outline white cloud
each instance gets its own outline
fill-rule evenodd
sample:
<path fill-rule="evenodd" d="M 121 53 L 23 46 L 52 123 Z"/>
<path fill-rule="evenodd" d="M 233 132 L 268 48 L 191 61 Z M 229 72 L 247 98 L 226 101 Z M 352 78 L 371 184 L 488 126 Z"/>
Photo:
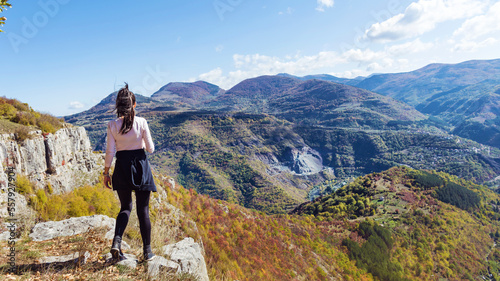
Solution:
<path fill-rule="evenodd" d="M 218 52 L 222 52 L 224 48 L 224 46 L 222 45 L 218 45 L 215 47 L 215 51 Z"/>
<path fill-rule="evenodd" d="M 281 11 L 277 14 L 282 15 L 287 14 L 291 15 L 294 11 L 291 7 L 288 7 L 286 11 L 282 12 L 284 11 Z"/>
<path fill-rule="evenodd" d="M 488 1 L 474 0 L 419 0 L 410 4 L 406 9 L 404 13 L 396 15 L 386 21 L 375 23 L 365 31 L 365 38 L 374 41 L 379 41 L 384 42 L 391 41 L 418 36 L 430 31 L 434 29 L 438 23 L 452 20 L 468 18 L 483 13 Z"/>
<path fill-rule="evenodd" d="M 463 40 L 455 45 L 452 49 L 452 51 L 457 52 L 473 52 L 483 47 L 486 47 L 494 44 L 498 42 L 498 40 L 494 38 L 491 37 L 479 42 L 467 40 Z"/>
<path fill-rule="evenodd" d="M 389 67 L 394 64 L 394 60 L 388 57 L 386 52 L 375 52 L 369 49 L 351 49 L 341 54 L 330 51 L 325 51 L 312 55 L 307 56 L 298 54 L 294 56 L 287 56 L 283 58 L 257 54 L 247 55 L 236 54 L 232 56 L 235 70 L 225 74 L 221 68 L 214 69 L 195 78 L 190 79 L 190 81 L 201 80 L 216 84 L 223 88 L 228 89 L 243 80 L 249 78 L 264 75 L 274 75 L 280 73 L 287 73 L 295 75 L 306 75 L 320 69 L 332 68 L 340 65 L 351 64 L 363 65 L 368 66 L 368 69 L 377 69 Z M 346 73 L 343 77 L 347 76 L 367 74 L 356 70 L 356 73 Z"/>
<path fill-rule="evenodd" d="M 69 107 L 67 108 L 72 109 L 80 109 L 84 107 L 84 104 L 78 101 L 73 101 L 69 103 Z"/>
<path fill-rule="evenodd" d="M 422 52 L 427 50 L 433 47 L 435 45 L 432 43 L 423 43 L 420 39 L 416 39 L 416 40 L 402 44 L 392 46 L 387 48 L 388 53 L 395 56 L 406 55 L 408 54 Z"/>
<path fill-rule="evenodd" d="M 315 9 L 321 12 L 324 12 L 325 10 L 325 8 L 330 8 L 334 6 L 334 0 L 317 0 L 318 7 Z"/>
<path fill-rule="evenodd" d="M 362 50 L 360 49 L 351 49 L 347 51 L 346 51 L 342 54 L 342 58 L 343 58 L 345 62 L 349 62 L 368 63 L 373 62 L 373 61 L 384 58 L 386 54 L 382 52 L 375 52 L 369 49 Z"/>
<path fill-rule="evenodd" d="M 500 1 L 492 5 L 486 14 L 480 15 L 467 20 L 463 23 L 461 27 L 454 32 L 453 37 L 463 37 L 467 39 L 475 39 L 485 35 L 488 35 L 498 31 L 500 31 Z"/>

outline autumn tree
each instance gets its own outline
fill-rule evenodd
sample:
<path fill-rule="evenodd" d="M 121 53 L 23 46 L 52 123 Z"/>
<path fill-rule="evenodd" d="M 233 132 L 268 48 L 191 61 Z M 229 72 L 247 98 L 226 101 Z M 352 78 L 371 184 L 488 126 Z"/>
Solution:
<path fill-rule="evenodd" d="M 8 3 L 9 0 L 0 0 L 0 13 L 4 11 L 7 7 L 11 7 L 11 4 Z M 5 22 L 6 18 L 0 16 L 0 26 L 2 26 Z M 1 30 L 0 28 L 0 32 L 4 32 Z"/>

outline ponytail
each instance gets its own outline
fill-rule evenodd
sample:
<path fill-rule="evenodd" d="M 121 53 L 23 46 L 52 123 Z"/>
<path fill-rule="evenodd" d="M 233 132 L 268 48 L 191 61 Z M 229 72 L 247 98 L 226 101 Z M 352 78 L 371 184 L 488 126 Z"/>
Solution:
<path fill-rule="evenodd" d="M 136 101 L 135 95 L 129 90 L 127 82 L 124 87 L 118 91 L 116 102 L 116 106 L 117 114 L 118 118 L 123 116 L 123 122 L 119 132 L 121 134 L 126 134 L 132 129 L 134 121 L 135 114 L 134 105 Z"/>

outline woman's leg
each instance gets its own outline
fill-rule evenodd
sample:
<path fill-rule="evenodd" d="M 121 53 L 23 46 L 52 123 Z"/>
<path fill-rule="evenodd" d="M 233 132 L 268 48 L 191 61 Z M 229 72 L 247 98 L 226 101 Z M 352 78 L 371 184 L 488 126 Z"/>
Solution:
<path fill-rule="evenodd" d="M 131 190 L 117 190 L 121 206 L 121 208 L 116 220 L 115 233 L 115 237 L 122 237 L 125 229 L 128 223 L 130 215 L 133 205 L 132 206 L 132 201 Z"/>
<path fill-rule="evenodd" d="M 151 225 L 149 215 L 149 209 L 150 191 L 136 191 L 136 198 L 137 214 L 139 221 L 141 234 L 144 246 L 150 245 L 151 239 Z"/>
<path fill-rule="evenodd" d="M 153 257 L 150 244 L 151 244 L 151 225 L 149 215 L 149 209 L 150 191 L 136 191 L 136 199 L 137 213 L 139 221 L 141 234 L 143 242 L 144 258 L 147 260 Z"/>
<path fill-rule="evenodd" d="M 128 222 L 132 208 L 131 190 L 117 190 L 121 205 L 121 209 L 118 215 L 116 220 L 115 231 L 115 236 L 114 236 L 110 252 L 115 259 L 119 259 L 122 254 L 121 249 L 121 242 L 123 234 Z"/>

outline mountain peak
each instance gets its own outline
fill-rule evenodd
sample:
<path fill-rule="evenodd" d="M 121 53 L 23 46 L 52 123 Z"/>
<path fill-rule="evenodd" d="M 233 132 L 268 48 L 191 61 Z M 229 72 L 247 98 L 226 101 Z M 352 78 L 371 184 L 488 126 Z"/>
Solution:
<path fill-rule="evenodd" d="M 176 103 L 192 105 L 198 105 L 203 102 L 210 100 L 225 92 L 226 91 L 217 86 L 213 84 L 203 81 L 198 81 L 194 82 L 173 82 L 169 83 L 161 88 L 150 97 L 153 99 L 159 101 L 171 101 Z"/>

